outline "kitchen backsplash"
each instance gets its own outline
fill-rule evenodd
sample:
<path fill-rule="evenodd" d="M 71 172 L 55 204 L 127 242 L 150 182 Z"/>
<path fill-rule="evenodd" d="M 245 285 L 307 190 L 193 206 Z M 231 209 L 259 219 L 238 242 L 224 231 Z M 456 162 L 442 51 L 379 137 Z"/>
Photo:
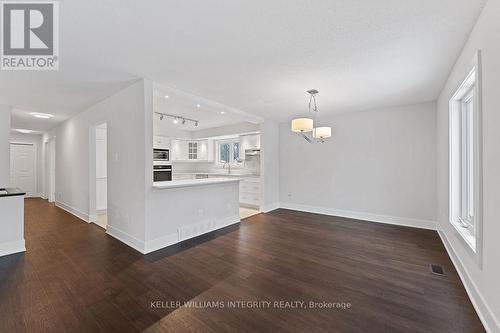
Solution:
<path fill-rule="evenodd" d="M 189 162 L 173 161 L 173 173 L 196 173 L 201 172 L 212 173 L 223 172 L 222 168 L 214 162 Z M 232 173 L 253 174 L 260 174 L 260 155 L 255 156 L 247 156 L 246 160 L 243 163 L 243 167 L 232 167 Z"/>

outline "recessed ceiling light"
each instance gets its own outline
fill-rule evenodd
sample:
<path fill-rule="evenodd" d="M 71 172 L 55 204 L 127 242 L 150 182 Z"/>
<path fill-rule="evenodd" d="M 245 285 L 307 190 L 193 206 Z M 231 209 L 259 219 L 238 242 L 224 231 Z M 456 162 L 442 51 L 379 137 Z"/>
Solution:
<path fill-rule="evenodd" d="M 174 125 L 175 124 L 178 124 L 178 119 L 176 116 L 173 120 Z"/>
<path fill-rule="evenodd" d="M 199 108 L 202 106 L 199 104 L 197 104 L 196 107 Z"/>
<path fill-rule="evenodd" d="M 54 117 L 53 115 L 44 113 L 40 113 L 32 112 L 33 113 L 29 113 L 34 117 L 44 119 L 49 119 Z"/>
<path fill-rule="evenodd" d="M 167 95 L 165 95 L 164 98 L 167 99 L 170 97 Z"/>
<path fill-rule="evenodd" d="M 222 115 L 226 113 L 223 111 L 221 111 L 220 114 L 222 114 Z"/>
<path fill-rule="evenodd" d="M 20 132 L 18 133 L 28 134 L 33 132 L 31 130 L 23 129 L 17 129 L 14 131 Z"/>

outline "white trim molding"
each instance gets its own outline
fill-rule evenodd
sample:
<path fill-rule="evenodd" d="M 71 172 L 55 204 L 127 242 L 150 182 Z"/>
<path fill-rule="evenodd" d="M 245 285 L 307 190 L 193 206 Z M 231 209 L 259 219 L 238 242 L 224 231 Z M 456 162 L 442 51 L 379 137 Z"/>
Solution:
<path fill-rule="evenodd" d="M 230 216 L 230 217 L 214 221 L 214 227 L 202 233 L 190 235 L 189 237 L 181 240 L 179 236 L 179 232 L 177 232 L 163 236 L 147 241 L 143 241 L 129 234 L 111 226 L 108 223 L 106 233 L 116 239 L 138 251 L 143 254 L 148 254 L 153 252 L 176 244 L 182 241 L 200 236 L 204 234 L 218 230 L 233 224 L 240 223 L 240 216 Z"/>
<path fill-rule="evenodd" d="M 179 243 L 179 237 L 177 232 L 172 234 L 171 234 L 161 237 L 148 241 L 145 242 L 145 247 L 144 254 L 147 254 L 164 248 L 175 244 Z"/>
<path fill-rule="evenodd" d="M 145 242 L 135 237 L 108 224 L 107 226 L 106 233 L 107 234 L 127 245 L 138 251 L 143 254 L 145 254 L 145 246 L 146 248 Z"/>
<path fill-rule="evenodd" d="M 487 332 L 491 333 L 496 332 L 500 332 L 500 322 L 499 318 L 496 318 L 494 313 L 486 302 L 483 296 L 474 282 L 462 261 L 455 251 L 444 232 L 438 227 L 438 233 L 458 273 L 468 295 L 481 321 Z"/>
<path fill-rule="evenodd" d="M 11 242 L 1 243 L 0 246 L 0 257 L 8 255 L 23 252 L 27 251 L 26 250 L 25 245 L 25 241 L 23 238 L 22 240 Z"/>
<path fill-rule="evenodd" d="M 280 208 L 280 203 L 278 202 L 274 202 L 276 203 L 267 204 L 262 206 L 260 210 L 263 213 L 267 213 L 269 212 Z"/>
<path fill-rule="evenodd" d="M 88 214 L 81 211 L 67 204 L 63 203 L 59 201 L 56 201 L 55 204 L 58 207 L 77 217 L 85 222 L 90 223 L 92 222 L 92 216 L 89 216 Z"/>
<path fill-rule="evenodd" d="M 348 218 L 372 222 L 411 227 L 432 230 L 437 230 L 435 221 L 412 218 L 391 216 L 375 214 L 363 212 L 359 212 L 314 206 L 283 202 L 280 204 L 280 208 L 326 215 Z"/>

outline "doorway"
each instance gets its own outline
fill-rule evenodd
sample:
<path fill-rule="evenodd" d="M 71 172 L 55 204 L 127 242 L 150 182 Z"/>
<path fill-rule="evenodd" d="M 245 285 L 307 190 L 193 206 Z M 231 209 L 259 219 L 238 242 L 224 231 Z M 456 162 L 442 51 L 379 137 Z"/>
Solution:
<path fill-rule="evenodd" d="M 33 197 L 37 195 L 36 184 L 37 184 L 36 173 L 36 150 L 34 144 L 10 143 L 10 182 L 12 187 L 15 187 L 20 189 L 26 193 L 26 197 Z"/>
<path fill-rule="evenodd" d="M 95 212 L 96 214 L 95 223 L 104 229 L 107 229 L 107 123 L 103 123 L 95 126 L 95 180 L 94 178 L 95 186 Z"/>

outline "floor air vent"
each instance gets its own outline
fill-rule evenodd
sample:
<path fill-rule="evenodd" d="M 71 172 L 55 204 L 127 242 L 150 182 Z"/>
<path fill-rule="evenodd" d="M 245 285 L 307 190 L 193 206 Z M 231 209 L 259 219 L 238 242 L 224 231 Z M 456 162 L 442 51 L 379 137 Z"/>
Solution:
<path fill-rule="evenodd" d="M 444 271 L 442 267 L 443 266 L 432 264 L 430 265 L 431 273 L 438 275 L 444 276 Z"/>

